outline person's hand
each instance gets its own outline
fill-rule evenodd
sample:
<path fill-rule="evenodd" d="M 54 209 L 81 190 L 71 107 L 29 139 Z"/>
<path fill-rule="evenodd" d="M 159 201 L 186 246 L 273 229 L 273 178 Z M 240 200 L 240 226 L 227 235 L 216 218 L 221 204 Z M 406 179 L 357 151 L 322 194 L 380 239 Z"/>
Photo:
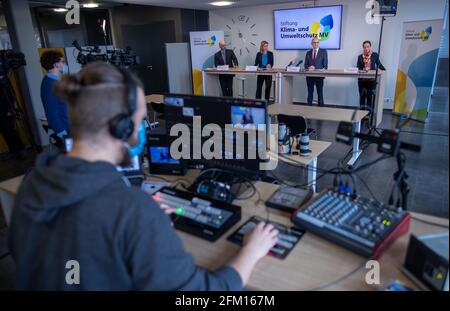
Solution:
<path fill-rule="evenodd" d="M 248 256 L 252 257 L 256 261 L 264 257 L 276 243 L 278 239 L 278 230 L 274 228 L 273 224 L 267 224 L 264 222 L 259 222 L 252 232 L 248 233 L 244 238 L 244 246 L 242 250 Z"/>
<path fill-rule="evenodd" d="M 175 212 L 175 209 L 170 207 L 166 204 L 164 203 L 160 203 L 162 204 L 158 204 L 161 209 L 163 210 L 166 215 L 169 215 Z"/>
<path fill-rule="evenodd" d="M 266 67 L 266 68 L 271 69 L 272 67 L 269 63 Z"/>
<path fill-rule="evenodd" d="M 311 66 L 307 69 L 310 70 L 314 70 L 315 68 L 315 66 Z"/>

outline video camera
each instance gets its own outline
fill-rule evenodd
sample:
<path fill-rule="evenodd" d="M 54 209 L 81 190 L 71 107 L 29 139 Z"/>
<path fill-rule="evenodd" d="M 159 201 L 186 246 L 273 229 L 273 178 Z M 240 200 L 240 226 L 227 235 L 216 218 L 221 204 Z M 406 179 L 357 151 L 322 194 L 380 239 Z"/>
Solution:
<path fill-rule="evenodd" d="M 93 48 L 82 48 L 76 40 L 71 43 L 79 52 L 77 56 L 77 61 L 82 67 L 91 62 L 100 61 L 110 63 L 119 67 L 128 68 L 129 66 L 133 66 L 139 64 L 139 59 L 138 57 L 129 46 L 125 50 L 121 49 L 116 49 L 108 50 L 104 54 L 98 46 L 94 46 Z"/>
<path fill-rule="evenodd" d="M 25 57 L 23 53 L 17 52 L 12 51 L 14 50 L 0 50 L 0 76 L 4 76 L 10 69 L 17 69 L 22 67 L 26 65 Z"/>

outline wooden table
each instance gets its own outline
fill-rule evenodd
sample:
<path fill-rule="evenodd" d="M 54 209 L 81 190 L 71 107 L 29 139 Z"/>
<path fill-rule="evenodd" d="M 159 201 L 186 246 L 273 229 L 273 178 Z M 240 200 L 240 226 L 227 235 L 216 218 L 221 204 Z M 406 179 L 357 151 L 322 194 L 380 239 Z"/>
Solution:
<path fill-rule="evenodd" d="M 370 285 L 365 282 L 365 276 L 368 270 L 364 268 L 366 261 L 363 257 L 357 255 L 343 248 L 310 233 L 305 234 L 286 259 L 282 260 L 267 256 L 258 263 L 247 285 L 248 288 L 258 290 L 309 290 L 313 289 L 340 290 L 379 290 L 395 279 L 399 280 L 412 288 L 417 288 L 401 271 L 411 233 L 418 235 L 435 233 L 449 230 L 412 219 L 409 234 L 403 236 L 394 243 L 390 247 L 379 260 L 381 285 Z M 258 181 L 255 185 L 261 197 L 260 201 L 257 194 L 245 201 L 235 199 L 234 203 L 242 207 L 242 220 L 214 243 L 182 232 L 178 232 L 187 251 L 194 255 L 196 263 L 209 269 L 215 269 L 227 263 L 230 259 L 240 248 L 227 240 L 227 237 L 250 217 L 257 215 L 287 225 L 292 225 L 287 214 L 273 210 L 269 211 L 263 203 L 279 186 Z M 21 181 L 21 176 L 4 182 L 0 183 L 0 193 L 4 192 L 14 195 Z M 439 218 L 412 213 L 414 217 L 448 226 L 448 219 Z M 199 172 L 192 170 L 183 178 L 192 182 Z M 174 181 L 180 178 L 177 176 L 161 176 L 166 179 Z M 355 270 L 358 270 L 339 282 L 333 282 Z M 323 285 L 334 283 L 323 288 Z"/>
<path fill-rule="evenodd" d="M 292 116 L 302 116 L 307 119 L 320 120 L 325 120 L 339 122 L 341 121 L 352 122 L 354 132 L 360 132 L 361 128 L 361 122 L 364 117 L 368 115 L 368 111 L 349 109 L 335 108 L 311 106 L 297 105 L 290 104 L 280 105 L 273 104 L 268 106 L 268 114 L 274 116 L 280 115 L 280 114 Z M 352 143 L 352 156 L 347 163 L 350 167 L 354 165 L 357 160 L 362 153 L 362 151 L 359 147 L 361 141 L 357 138 L 353 138 Z"/>
<path fill-rule="evenodd" d="M 327 149 L 331 146 L 331 142 L 312 140 L 310 140 L 310 144 L 309 148 L 312 152 L 307 156 L 303 156 L 291 154 L 281 155 L 273 151 L 269 151 L 269 156 L 273 159 L 274 157 L 278 161 L 280 160 L 286 163 L 296 165 L 300 164 L 306 167 L 308 171 L 307 180 L 308 184 L 314 192 L 316 192 L 317 166 L 317 161 L 319 156 Z M 273 150 L 272 145 L 273 142 L 271 142 L 271 150 Z"/>
<path fill-rule="evenodd" d="M 356 79 L 360 78 L 375 79 L 375 71 L 361 72 L 352 72 L 342 69 L 335 69 L 308 71 L 290 72 L 283 68 L 275 68 L 268 70 L 249 71 L 239 68 L 231 68 L 227 71 L 221 71 L 211 68 L 203 70 L 203 95 L 217 96 L 221 93 L 217 75 L 270 75 L 274 76 L 276 80 L 275 89 L 275 103 L 280 104 L 292 104 L 293 100 L 293 77 L 297 76 L 314 77 L 326 77 L 351 78 Z M 374 104 L 374 117 L 372 121 L 372 125 L 377 126 L 381 123 L 383 115 L 385 86 L 385 71 L 379 71 L 378 76 L 378 80 L 376 94 L 376 101 Z"/>

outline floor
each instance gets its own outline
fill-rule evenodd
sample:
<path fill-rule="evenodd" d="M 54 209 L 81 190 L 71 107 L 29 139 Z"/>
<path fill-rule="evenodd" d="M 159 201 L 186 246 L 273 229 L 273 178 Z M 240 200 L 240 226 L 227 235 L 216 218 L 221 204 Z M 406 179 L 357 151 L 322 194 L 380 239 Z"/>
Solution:
<path fill-rule="evenodd" d="M 448 193 L 449 181 L 448 108 L 448 87 L 436 89 L 432 102 L 428 122 L 424 123 L 411 121 L 402 129 L 401 140 L 422 145 L 421 153 L 406 152 L 410 191 L 408 203 L 408 210 L 448 218 L 449 212 L 449 200 Z M 379 200 L 387 202 L 393 184 L 392 175 L 396 168 L 396 162 L 394 158 L 389 158 L 374 165 L 359 174 L 362 179 L 357 179 L 357 192 L 363 196 L 371 196 L 370 191 Z M 319 158 L 318 167 L 326 170 L 336 167 L 338 161 L 350 150 L 348 146 L 335 142 L 335 135 L 338 124 L 333 122 L 311 121 L 309 126 L 318 130 L 319 139 L 333 142 L 332 146 Z M 13 288 L 14 271 L 14 264 L 10 256 L 2 256 L 7 253 L 6 241 L 7 239 L 6 226 L 0 212 L 0 290 L 5 290 Z M 0 161 L 0 181 L 25 173 L 33 164 L 36 154 L 31 151 L 26 160 L 18 160 Z M 293 169 L 285 164 L 280 164 L 274 174 L 292 182 L 302 183 L 306 181 L 306 173 L 300 169 Z M 370 162 L 379 157 L 376 146 L 369 145 L 359 160 L 359 165 Z M 386 110 L 381 128 L 394 128 L 397 118 Z M 318 190 L 332 186 L 333 176 L 325 176 L 318 181 Z M 365 181 L 367 188 L 361 181 Z"/>

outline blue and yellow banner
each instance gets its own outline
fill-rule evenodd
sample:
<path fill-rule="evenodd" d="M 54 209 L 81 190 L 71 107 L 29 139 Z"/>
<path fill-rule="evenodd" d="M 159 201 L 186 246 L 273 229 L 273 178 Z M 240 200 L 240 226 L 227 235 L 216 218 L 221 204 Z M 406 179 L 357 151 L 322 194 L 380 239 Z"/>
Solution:
<path fill-rule="evenodd" d="M 396 89 L 394 103 L 394 112 L 407 114 L 412 118 L 421 121 L 425 121 L 428 115 L 428 111 L 437 63 L 440 44 L 443 27 L 443 19 L 436 20 L 405 22 L 403 26 L 401 50 L 397 76 Z"/>

